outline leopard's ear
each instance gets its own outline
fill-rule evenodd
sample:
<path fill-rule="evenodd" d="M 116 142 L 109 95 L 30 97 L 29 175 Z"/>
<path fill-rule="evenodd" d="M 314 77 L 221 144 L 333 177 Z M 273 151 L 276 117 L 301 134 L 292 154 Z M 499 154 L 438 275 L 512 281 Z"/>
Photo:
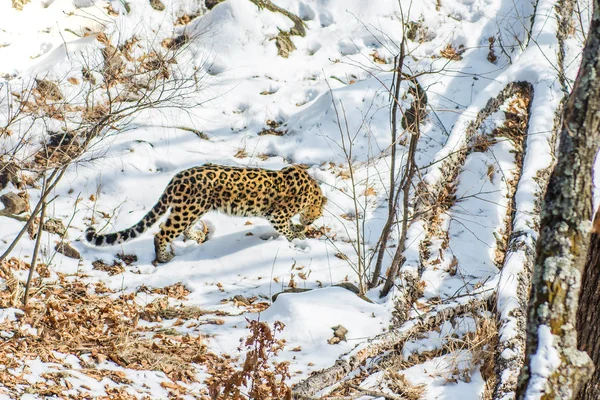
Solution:
<path fill-rule="evenodd" d="M 328 200 L 327 197 L 323 196 L 321 196 L 322 198 L 322 206 L 325 206 L 326 205 Z"/>

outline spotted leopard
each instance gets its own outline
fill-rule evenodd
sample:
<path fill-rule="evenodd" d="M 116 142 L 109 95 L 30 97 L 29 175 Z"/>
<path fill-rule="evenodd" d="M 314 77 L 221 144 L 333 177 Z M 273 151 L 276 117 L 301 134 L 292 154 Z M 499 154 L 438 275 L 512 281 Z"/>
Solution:
<path fill-rule="evenodd" d="M 312 178 L 302 166 L 294 165 L 278 171 L 256 168 L 235 167 L 206 164 L 179 172 L 168 184 L 159 200 L 145 216 L 135 225 L 127 229 L 111 234 L 98 234 L 92 226 L 86 230 L 86 240 L 97 246 L 119 244 L 134 238 L 143 233 L 170 209 L 170 213 L 154 239 L 156 261 L 162 263 L 170 261 L 174 255 L 170 246 L 171 242 L 182 233 L 188 239 L 202 243 L 205 239 L 204 232 L 192 228 L 206 212 L 214 210 L 233 216 L 254 216 L 267 218 L 276 230 L 290 241 L 296 238 L 304 239 L 307 226 L 321 216 L 327 200 L 324 196 L 316 180 Z M 300 225 L 293 224 L 291 218 L 299 213 Z"/>

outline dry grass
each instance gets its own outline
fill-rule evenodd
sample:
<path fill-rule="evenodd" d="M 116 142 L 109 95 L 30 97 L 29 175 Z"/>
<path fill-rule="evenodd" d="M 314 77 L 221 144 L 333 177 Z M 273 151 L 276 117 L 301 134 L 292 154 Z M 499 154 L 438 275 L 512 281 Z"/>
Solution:
<path fill-rule="evenodd" d="M 470 383 L 473 371 L 479 370 L 486 383 L 483 399 L 491 399 L 496 378 L 495 371 L 495 351 L 498 339 L 498 335 L 495 320 L 487 315 L 481 316 L 480 310 L 473 310 L 472 315 L 477 324 L 476 330 L 459 337 L 452 335 L 444 337 L 442 346 L 434 350 L 410 354 L 406 359 L 400 352 L 386 356 L 379 364 L 377 368 L 384 371 L 384 384 L 395 393 L 400 394 L 408 399 L 415 400 L 422 398 L 425 390 L 425 386 L 412 386 L 401 372 L 407 369 L 444 355 L 449 365 L 437 371 L 429 371 L 431 377 L 439 377 L 450 383 L 455 383 L 459 380 Z M 413 341 L 425 338 L 424 331 L 413 337 Z M 470 362 L 464 363 L 466 353 L 468 353 Z M 456 327 L 456 321 L 452 324 Z"/>
<path fill-rule="evenodd" d="M 248 156 L 248 154 L 244 147 L 243 149 L 238 149 L 235 155 L 233 156 L 236 158 L 241 158 L 239 159 L 247 158 Z"/>
<path fill-rule="evenodd" d="M 498 342 L 498 332 L 496 322 L 494 319 L 488 317 L 481 320 L 476 333 L 476 338 L 472 353 L 473 363 L 480 366 L 480 371 L 485 383 L 485 389 L 483 395 L 482 400 L 491 400 L 493 397 L 493 393 L 496 382 L 495 365 L 495 352 Z"/>
<path fill-rule="evenodd" d="M 408 400 L 418 400 L 422 398 L 425 393 L 425 385 L 414 385 L 408 381 L 404 374 L 402 374 L 396 371 L 386 370 L 384 376 L 385 380 L 388 388 L 394 393 L 398 394 L 404 397 Z"/>
<path fill-rule="evenodd" d="M 284 341 L 276 339 L 276 335 L 282 331 L 285 326 L 280 322 L 275 322 L 272 329 L 267 323 L 248 319 L 250 334 L 244 342 L 243 346 L 246 350 L 246 356 L 241 369 L 234 368 L 229 360 L 223 357 L 210 363 L 208 369 L 211 376 L 207 381 L 212 400 L 245 400 L 249 398 L 259 400 L 292 400 L 291 388 L 284 382 L 291 377 L 288 370 L 289 362 L 274 362 L 270 359 L 283 349 Z"/>
<path fill-rule="evenodd" d="M 461 338 L 449 338 L 444 344 L 440 354 L 453 354 L 457 356 L 450 360 L 450 367 L 439 374 L 449 382 L 455 382 L 457 379 L 466 382 L 470 382 L 473 371 L 479 370 L 486 384 L 483 399 L 491 399 L 492 397 L 496 377 L 494 369 L 495 367 L 495 350 L 498 340 L 498 335 L 495 321 L 490 317 L 487 316 L 483 317 L 476 317 L 477 323 L 477 327 L 476 331 L 468 333 Z M 470 362 L 466 365 L 460 362 L 466 352 L 470 355 Z"/>
<path fill-rule="evenodd" d="M 529 115 L 529 104 L 531 99 L 530 94 L 520 91 L 509 103 L 505 113 L 505 123 L 494 132 L 495 136 L 505 137 L 510 139 L 518 147 L 522 146 L 526 133 Z"/>
<path fill-rule="evenodd" d="M 492 136 L 479 134 L 474 137 L 469 145 L 469 152 L 486 152 L 493 145 L 498 142 Z"/>

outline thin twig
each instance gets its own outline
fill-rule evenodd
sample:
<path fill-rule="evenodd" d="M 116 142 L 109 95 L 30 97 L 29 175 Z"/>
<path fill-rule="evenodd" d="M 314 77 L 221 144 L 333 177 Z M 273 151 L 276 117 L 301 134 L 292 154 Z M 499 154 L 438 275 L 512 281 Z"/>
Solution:
<path fill-rule="evenodd" d="M 37 262 L 37 258 L 41 241 L 43 229 L 45 213 L 46 209 L 46 202 L 43 200 L 41 200 L 42 205 L 41 210 L 40 220 L 35 244 L 32 257 L 32 261 L 30 265 L 28 276 L 25 287 L 25 291 L 23 301 L 24 306 L 26 307 L 28 302 L 29 292 L 31 282 L 35 269 Z M 44 174 L 42 186 L 42 193 L 45 193 L 47 189 L 46 186 L 47 182 Z"/>

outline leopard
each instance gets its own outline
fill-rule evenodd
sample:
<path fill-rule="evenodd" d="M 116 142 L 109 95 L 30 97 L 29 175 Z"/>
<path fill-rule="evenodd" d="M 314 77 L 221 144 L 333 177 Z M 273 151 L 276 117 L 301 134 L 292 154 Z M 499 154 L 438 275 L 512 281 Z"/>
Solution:
<path fill-rule="evenodd" d="M 194 228 L 203 215 L 210 211 L 217 211 L 228 215 L 240 217 L 261 217 L 267 219 L 276 231 L 291 242 L 295 239 L 305 239 L 308 226 L 322 216 L 327 199 L 323 194 L 318 182 L 308 174 L 307 169 L 304 165 L 292 165 L 279 170 L 273 170 L 261 168 L 228 166 L 213 164 L 204 164 L 181 171 L 174 176 L 164 190 L 157 202 L 138 223 L 124 230 L 107 234 L 98 234 L 95 228 L 91 226 L 86 230 L 85 237 L 87 241 L 96 246 L 109 246 L 123 243 L 139 236 L 155 224 L 160 217 L 170 211 L 165 221 L 159 226 L 160 230 L 154 236 L 155 257 L 154 264 L 169 262 L 174 256 L 172 242 L 183 233 L 185 239 L 202 243 L 207 239 L 204 230 Z M 294 224 L 291 219 L 298 214 L 300 224 Z"/>

